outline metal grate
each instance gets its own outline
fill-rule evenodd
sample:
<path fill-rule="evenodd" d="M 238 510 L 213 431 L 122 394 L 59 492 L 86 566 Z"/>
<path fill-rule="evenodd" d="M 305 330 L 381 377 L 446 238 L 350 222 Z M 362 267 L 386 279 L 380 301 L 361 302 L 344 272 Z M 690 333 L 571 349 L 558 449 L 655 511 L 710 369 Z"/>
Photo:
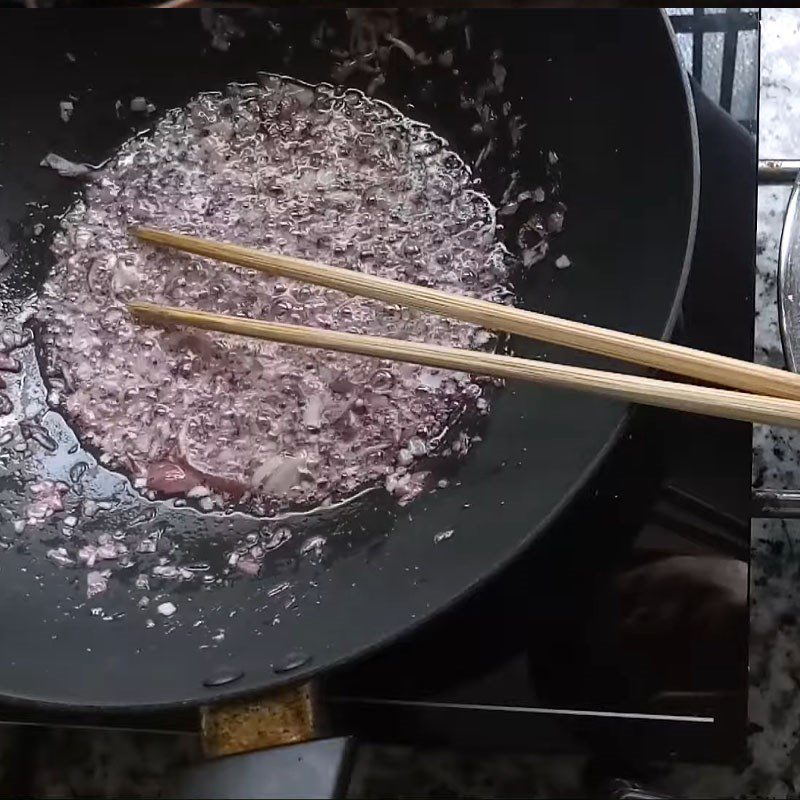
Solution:
<path fill-rule="evenodd" d="M 758 8 L 702 8 L 666 8 L 678 38 L 679 49 L 688 69 L 709 97 L 720 105 L 751 133 L 756 133 L 757 106 L 759 85 L 759 63 L 758 40 L 759 17 Z"/>

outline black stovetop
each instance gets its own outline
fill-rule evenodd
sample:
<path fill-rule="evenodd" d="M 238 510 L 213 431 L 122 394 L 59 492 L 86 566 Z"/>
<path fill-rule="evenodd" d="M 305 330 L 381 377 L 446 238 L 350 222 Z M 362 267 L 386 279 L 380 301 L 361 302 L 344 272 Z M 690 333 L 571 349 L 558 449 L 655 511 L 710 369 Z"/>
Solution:
<path fill-rule="evenodd" d="M 525 751 L 586 750 L 615 757 L 730 760 L 744 747 L 747 712 L 747 575 L 752 446 L 750 425 L 642 409 L 632 415 L 629 430 L 587 494 L 544 544 L 465 605 L 418 634 L 333 677 L 324 688 L 336 730 L 372 740 Z M 700 132 L 702 190 L 697 242 L 677 338 L 688 345 L 751 360 L 752 351 L 756 181 L 755 143 L 750 119 L 740 126 L 695 88 Z M 697 572 L 720 569 L 732 573 L 733 592 L 714 589 L 712 579 L 666 578 L 659 563 Z M 579 552 L 562 552 L 557 535 L 565 526 L 589 531 Z M 713 622 L 695 620 L 716 603 Z M 632 590 L 636 582 L 650 581 L 648 591 Z M 676 608 L 675 591 L 685 595 Z"/>

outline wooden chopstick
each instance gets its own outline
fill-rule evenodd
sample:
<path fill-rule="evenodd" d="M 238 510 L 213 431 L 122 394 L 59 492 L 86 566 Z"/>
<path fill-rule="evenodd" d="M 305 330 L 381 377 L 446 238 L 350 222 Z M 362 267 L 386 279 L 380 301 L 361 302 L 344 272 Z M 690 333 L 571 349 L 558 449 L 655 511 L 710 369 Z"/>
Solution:
<path fill-rule="evenodd" d="M 645 377 L 613 373 L 495 354 L 371 336 L 367 336 L 271 322 L 251 320 L 206 312 L 140 302 L 129 303 L 129 309 L 140 321 L 150 324 L 177 324 L 306 347 L 322 348 L 508 379 L 517 379 L 588 392 L 626 401 L 749 422 L 800 428 L 800 402 L 721 389 L 669 382 Z"/>
<path fill-rule="evenodd" d="M 267 253 L 248 248 L 145 227 L 137 227 L 130 231 L 141 240 L 253 269 L 395 304 L 410 306 L 440 315 L 470 322 L 491 330 L 502 331 L 611 357 L 700 380 L 706 383 L 731 387 L 753 393 L 800 400 L 800 375 L 682 346 L 481 300 L 450 294 L 437 290 L 291 257 Z"/>

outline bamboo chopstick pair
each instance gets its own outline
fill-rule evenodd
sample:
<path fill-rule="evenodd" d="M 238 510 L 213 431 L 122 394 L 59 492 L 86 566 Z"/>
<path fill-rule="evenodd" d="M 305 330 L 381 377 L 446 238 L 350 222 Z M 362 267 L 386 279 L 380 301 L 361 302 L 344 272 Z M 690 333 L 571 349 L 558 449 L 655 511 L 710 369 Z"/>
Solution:
<path fill-rule="evenodd" d="M 140 302 L 129 303 L 129 309 L 141 322 L 177 324 L 303 346 L 329 349 L 496 377 L 518 379 L 594 393 L 626 401 L 749 422 L 800 428 L 800 375 L 659 341 L 489 302 L 285 256 L 264 253 L 252 249 L 144 227 L 130 229 L 140 240 L 273 274 L 395 304 L 399 304 L 470 322 L 491 330 L 507 332 L 612 357 L 739 390 L 713 388 L 474 351 L 255 320 Z"/>

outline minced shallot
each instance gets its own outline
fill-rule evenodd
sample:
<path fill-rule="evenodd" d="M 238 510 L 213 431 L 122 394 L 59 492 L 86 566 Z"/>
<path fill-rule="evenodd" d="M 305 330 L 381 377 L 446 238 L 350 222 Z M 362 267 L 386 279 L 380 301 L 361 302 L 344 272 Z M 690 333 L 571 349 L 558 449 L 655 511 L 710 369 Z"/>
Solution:
<path fill-rule="evenodd" d="M 476 188 L 469 168 L 431 129 L 354 90 L 340 91 L 326 84 L 313 87 L 266 75 L 261 86 L 233 86 L 227 95 L 206 93 L 164 116 L 149 135 L 131 139 L 87 184 L 84 197 L 66 215 L 52 246 L 58 262 L 46 286 L 39 311 L 48 375 L 62 389 L 66 412 L 83 437 L 105 454 L 102 461 L 130 473 L 136 485 L 163 495 L 196 497 L 204 511 L 234 500 L 268 513 L 298 505 L 308 507 L 349 496 L 371 485 L 384 485 L 404 502 L 421 492 L 428 474 L 426 461 L 457 413 L 487 411 L 482 386 L 467 375 L 395 362 L 182 329 L 163 329 L 136 324 L 125 305 L 135 298 L 248 317 L 476 349 L 493 347 L 494 337 L 475 326 L 140 244 L 127 233 L 129 225 L 150 225 L 292 255 L 486 300 L 508 301 L 509 257 L 496 238 L 495 208 Z"/>

